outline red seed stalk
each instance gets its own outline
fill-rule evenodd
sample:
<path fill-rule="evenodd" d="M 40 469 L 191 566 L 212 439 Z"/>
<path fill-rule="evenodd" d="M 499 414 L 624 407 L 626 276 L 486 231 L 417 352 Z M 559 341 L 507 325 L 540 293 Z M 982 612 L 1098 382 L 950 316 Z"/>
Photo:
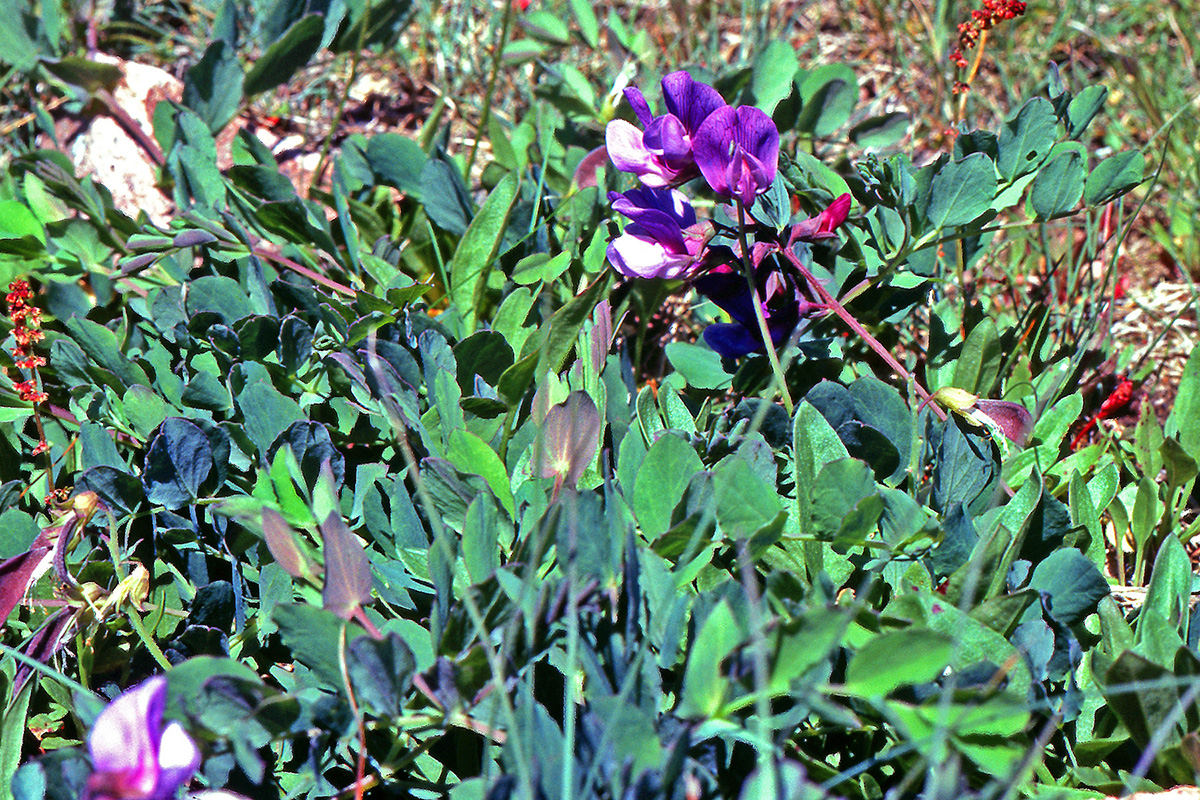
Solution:
<path fill-rule="evenodd" d="M 49 395 L 39 388 L 38 368 L 46 364 L 45 358 L 33 352 L 34 345 L 45 337 L 41 327 L 41 309 L 28 303 L 34 294 L 27 280 L 19 279 L 10 283 L 6 300 L 8 307 L 8 315 L 13 324 L 13 335 L 16 342 L 13 352 L 16 367 L 27 377 L 13 384 L 21 400 L 32 403 L 35 407 L 34 417 L 38 428 L 39 442 L 31 452 L 35 456 L 48 451 L 49 447 L 36 406 L 47 401 Z M 53 485 L 51 476 L 51 490 Z"/>
<path fill-rule="evenodd" d="M 979 68 L 982 59 L 988 31 L 999 23 L 1023 15 L 1026 10 L 1026 3 L 1015 0 L 983 0 L 983 9 L 971 11 L 971 18 L 958 26 L 959 35 L 957 48 L 950 54 L 950 60 L 958 70 L 968 70 L 963 80 L 956 80 L 951 92 L 958 94 L 966 93 Z M 978 47 L 974 61 L 969 64 L 965 56 L 966 51 Z"/>

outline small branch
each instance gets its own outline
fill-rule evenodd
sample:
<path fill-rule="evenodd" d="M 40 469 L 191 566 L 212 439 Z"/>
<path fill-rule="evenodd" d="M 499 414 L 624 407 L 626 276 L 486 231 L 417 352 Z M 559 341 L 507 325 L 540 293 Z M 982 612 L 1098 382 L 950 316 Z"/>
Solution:
<path fill-rule="evenodd" d="M 931 395 L 899 361 L 895 359 L 887 349 L 815 278 L 790 248 L 780 248 L 784 255 L 801 274 L 821 299 L 823 304 L 840 318 L 878 355 L 900 376 L 912 384 L 915 390 L 925 403 L 929 404 L 940 419 L 946 420 L 946 413 L 937 403 L 933 403 Z"/>

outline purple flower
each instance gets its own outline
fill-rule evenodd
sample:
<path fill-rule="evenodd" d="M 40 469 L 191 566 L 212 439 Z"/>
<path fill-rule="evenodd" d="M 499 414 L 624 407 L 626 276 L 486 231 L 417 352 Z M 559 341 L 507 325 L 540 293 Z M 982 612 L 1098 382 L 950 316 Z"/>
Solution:
<path fill-rule="evenodd" d="M 705 180 L 718 195 L 739 199 L 745 207 L 751 205 L 755 197 L 769 189 L 776 176 L 779 151 L 779 135 L 775 124 L 765 112 L 750 106 L 731 107 L 726 106 L 711 113 L 696 132 L 692 144 L 695 160 Z"/>
<path fill-rule="evenodd" d="M 606 127 L 606 148 L 610 159 L 619 170 L 634 174 L 648 187 L 664 187 L 678 184 L 697 176 L 698 170 L 692 151 L 692 142 L 700 126 L 712 112 L 726 105 L 718 92 L 710 86 L 694 81 L 687 71 L 677 71 L 662 79 L 663 99 L 669 113 L 656 117 L 652 116 L 648 103 L 640 90 L 631 87 L 625 90 L 625 95 L 645 131 L 624 120 L 614 120 Z"/>
<path fill-rule="evenodd" d="M 609 261 L 618 272 L 628 277 L 674 279 L 686 276 L 702 255 L 712 228 L 711 223 L 698 223 L 695 211 L 681 192 L 670 189 L 642 188 L 621 194 L 614 192 L 608 193 L 613 208 L 630 219 L 623 232 L 608 245 L 607 254 Z"/>
<path fill-rule="evenodd" d="M 695 288 L 729 314 L 734 322 L 710 324 L 704 331 L 704 339 L 712 349 L 725 358 L 736 358 L 765 349 L 754 308 L 754 301 L 745 277 L 740 271 L 729 265 L 720 265 L 695 281 Z M 823 306 L 813 302 L 802 292 L 793 275 L 777 268 L 771 259 L 766 259 L 756 271 L 756 280 L 767 326 L 773 345 L 778 346 L 790 336 L 801 320 L 822 310 Z"/>
<path fill-rule="evenodd" d="M 88 743 L 94 770 L 88 780 L 85 800 L 168 800 L 188 781 L 200 765 L 200 754 L 195 744 L 179 724 L 171 723 L 163 728 L 162 719 L 166 701 L 167 682 L 163 676 L 156 676 L 123 693 L 102 711 L 89 734 Z"/>
<path fill-rule="evenodd" d="M 794 243 L 798 241 L 813 241 L 835 237 L 836 228 L 843 224 L 848 217 L 851 204 L 851 196 L 848 192 L 837 198 L 825 209 L 816 216 L 802 221 L 793 225 L 789 237 L 789 242 Z"/>

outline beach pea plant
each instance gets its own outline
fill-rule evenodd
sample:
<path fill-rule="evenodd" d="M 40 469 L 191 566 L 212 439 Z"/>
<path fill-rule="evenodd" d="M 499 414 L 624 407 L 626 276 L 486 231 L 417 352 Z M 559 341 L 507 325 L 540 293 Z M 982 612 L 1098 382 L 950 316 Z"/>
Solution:
<path fill-rule="evenodd" d="M 1146 422 L 1130 450 L 1101 440 L 1073 451 L 1082 377 L 1109 353 L 1092 317 L 1061 325 L 1046 308 L 1015 312 L 973 277 L 1004 237 L 1118 202 L 1144 179 L 1140 152 L 1095 153 L 1082 136 L 1104 105 L 1103 88 L 1051 85 L 992 131 L 960 126 L 952 149 L 915 162 L 894 135 L 899 120 L 860 110 L 855 74 L 843 64 L 809 64 L 782 38 L 715 72 L 670 68 L 659 81 L 536 66 L 531 107 L 478 125 L 489 146 L 455 149 L 453 132 L 349 134 L 330 150 L 327 178 L 303 197 L 255 135 L 222 133 L 244 95 L 195 91 L 155 109 L 162 182 L 178 209 L 165 225 L 116 207 L 100 179 L 79 177 L 61 153 L 24 146 L 5 166 L 0 184 L 0 269 L 11 284 L 0 393 L 0 698 L 0 785 L 17 800 L 217 798 L 635 798 L 1096 796 L 1194 781 L 1197 661 L 1190 561 L 1177 525 L 1198 474 L 1200 405 L 1181 400 L 1163 428 Z M 245 74 L 250 95 L 327 43 L 372 42 L 370 5 L 335 20 L 295 14 Z M 570 28 L 546 9 L 523 29 L 586 46 L 596 38 L 589 4 L 571 3 Z M 1146 585 L 1137 609 L 1118 603 L 1109 586 L 1128 579 L 1112 552 L 1127 525 L 1138 543 L 1134 572 Z M 191 80 L 233 80 L 242 57 L 228 41 Z M 817 157 L 834 140 L 856 156 L 842 164 Z M 231 141 L 228 166 L 217 167 L 218 141 Z"/>

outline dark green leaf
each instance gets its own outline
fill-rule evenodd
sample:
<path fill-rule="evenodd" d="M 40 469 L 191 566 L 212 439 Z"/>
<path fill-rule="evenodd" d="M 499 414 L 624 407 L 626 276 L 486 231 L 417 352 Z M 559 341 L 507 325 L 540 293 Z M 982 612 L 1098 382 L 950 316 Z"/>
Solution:
<path fill-rule="evenodd" d="M 182 101 L 184 105 L 194 111 L 207 125 L 210 131 L 215 133 L 223 129 L 238 111 L 243 95 L 243 75 L 237 55 L 227 42 L 218 40 L 210 43 L 200 61 L 185 73 Z"/>
<path fill-rule="evenodd" d="M 1086 172 L 1081 156 L 1076 151 L 1066 151 L 1054 157 L 1039 171 L 1032 184 L 1030 200 L 1037 217 L 1043 220 L 1052 219 L 1072 213 L 1083 194 Z"/>
<path fill-rule="evenodd" d="M 1009 182 L 1032 171 L 1055 143 L 1057 123 L 1052 102 L 1040 96 L 1027 102 L 1014 117 L 1005 122 L 999 137 L 996 167 L 1001 177 Z"/>
<path fill-rule="evenodd" d="M 319 48 L 324 31 L 324 16 L 317 14 L 309 14 L 293 23 L 281 37 L 274 41 L 256 61 L 245 76 L 244 91 L 248 98 L 286 83 L 309 61 Z"/>
<path fill-rule="evenodd" d="M 975 153 L 962 160 L 947 162 L 933 178 L 930 188 L 930 199 L 925 216 L 934 229 L 941 229 L 964 225 L 976 219 L 989 209 L 996 195 L 997 181 L 994 163 L 982 153 Z"/>
<path fill-rule="evenodd" d="M 1084 195 L 1085 204 L 1092 207 L 1104 204 L 1122 195 L 1142 182 L 1144 170 L 1144 155 L 1139 151 L 1125 151 L 1106 158 L 1097 165 L 1088 176 L 1085 184 Z"/>

